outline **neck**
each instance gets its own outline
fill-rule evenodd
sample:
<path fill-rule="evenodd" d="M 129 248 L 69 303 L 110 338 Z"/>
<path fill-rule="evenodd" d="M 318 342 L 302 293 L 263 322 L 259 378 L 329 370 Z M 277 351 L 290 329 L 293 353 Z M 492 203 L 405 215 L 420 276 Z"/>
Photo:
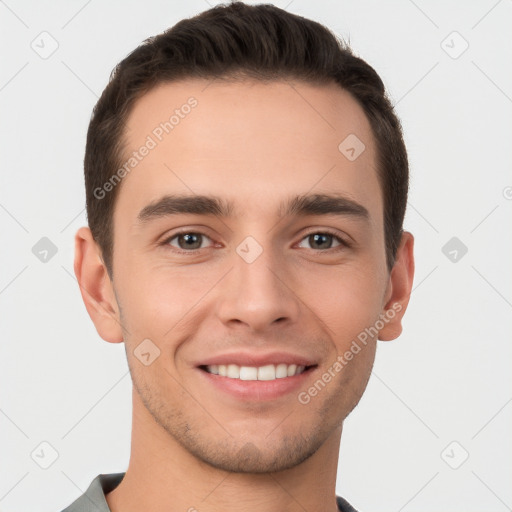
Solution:
<path fill-rule="evenodd" d="M 120 485 L 106 496 L 111 512 L 159 511 L 218 512 L 232 510 L 240 512 L 259 512 L 263 509 L 269 512 L 302 512 L 307 509 L 322 512 L 336 512 L 335 490 L 339 448 L 342 427 L 337 428 L 316 453 L 297 466 L 280 472 L 259 474 L 230 473 L 214 467 L 198 459 L 187 451 L 154 420 L 133 393 L 134 399 L 131 455 L 128 469 Z"/>

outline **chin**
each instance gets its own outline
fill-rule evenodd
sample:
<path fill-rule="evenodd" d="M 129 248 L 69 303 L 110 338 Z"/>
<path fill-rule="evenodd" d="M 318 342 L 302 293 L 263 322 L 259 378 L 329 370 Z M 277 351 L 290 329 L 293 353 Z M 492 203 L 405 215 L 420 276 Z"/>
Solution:
<path fill-rule="evenodd" d="M 197 439 L 187 435 L 187 439 L 178 440 L 185 449 L 199 460 L 214 468 L 233 473 L 252 474 L 262 474 L 273 473 L 287 470 L 299 465 L 308 459 L 323 445 L 321 439 L 304 439 L 301 435 L 296 439 L 287 438 L 279 440 L 278 446 L 267 443 L 259 447 L 251 442 L 246 442 L 240 448 L 235 440 L 231 438 L 221 445 L 217 442 Z"/>

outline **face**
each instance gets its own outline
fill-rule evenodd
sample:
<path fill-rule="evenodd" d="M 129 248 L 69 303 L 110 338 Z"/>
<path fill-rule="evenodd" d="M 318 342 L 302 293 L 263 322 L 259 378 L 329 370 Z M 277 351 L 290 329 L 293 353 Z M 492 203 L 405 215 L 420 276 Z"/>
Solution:
<path fill-rule="evenodd" d="M 121 184 L 114 214 L 113 286 L 118 304 L 126 351 L 137 398 L 137 407 L 191 454 L 212 466 L 236 472 L 270 472 L 292 467 L 307 459 L 332 437 L 363 394 L 375 358 L 376 326 L 390 307 L 390 276 L 386 267 L 382 195 L 375 166 L 375 142 L 365 114 L 349 94 L 338 87 L 273 82 L 213 83 L 198 80 L 161 85 L 138 100 L 128 119 L 126 135 L 126 159 L 138 152 Z"/>

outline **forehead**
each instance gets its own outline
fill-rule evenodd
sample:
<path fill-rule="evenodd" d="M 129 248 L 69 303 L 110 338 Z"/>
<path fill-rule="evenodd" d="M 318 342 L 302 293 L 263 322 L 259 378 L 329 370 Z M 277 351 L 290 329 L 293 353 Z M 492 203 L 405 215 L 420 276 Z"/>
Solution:
<path fill-rule="evenodd" d="M 296 82 L 267 82 L 251 81 L 239 82 L 189 80 L 159 85 L 137 101 L 128 118 L 126 126 L 124 163 L 127 171 L 122 181 L 114 217 L 122 210 L 123 214 L 135 216 L 144 206 L 164 195 L 173 193 L 223 196 L 235 205 L 236 215 L 243 216 L 253 211 L 277 214 L 273 209 L 283 196 L 302 195 L 311 192 L 317 193 L 336 192 L 363 203 L 373 216 L 379 217 L 382 204 L 380 188 L 375 167 L 375 145 L 370 125 L 362 109 L 349 93 L 334 84 L 318 86 Z"/>

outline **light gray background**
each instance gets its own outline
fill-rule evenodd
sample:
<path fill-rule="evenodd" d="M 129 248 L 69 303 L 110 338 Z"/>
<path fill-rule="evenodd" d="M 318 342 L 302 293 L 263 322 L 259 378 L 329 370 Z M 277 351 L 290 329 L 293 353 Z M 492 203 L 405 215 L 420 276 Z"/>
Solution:
<path fill-rule="evenodd" d="M 410 157 L 412 184 L 406 226 L 416 237 L 416 281 L 402 336 L 393 342 L 379 342 L 374 373 L 362 401 L 345 423 L 340 458 L 337 491 L 363 511 L 503 511 L 512 509 L 511 405 L 512 211 L 512 59 L 512 1 L 375 1 L 283 0 L 275 4 L 324 23 L 351 42 L 354 49 L 381 73 L 402 120 Z M 73 234 L 85 222 L 82 165 L 86 130 L 91 111 L 115 64 L 144 39 L 208 7 L 207 1 L 26 1 L 0 0 L 0 30 L 2 61 L 0 68 L 0 157 L 1 161 L 0 218 L 2 240 L 0 286 L 1 342 L 0 372 L 1 404 L 0 511 L 58 511 L 82 493 L 97 474 L 126 470 L 130 449 L 131 387 L 123 346 L 101 341 L 83 306 L 73 271 Z M 48 237 L 59 251 L 45 263 L 36 258 L 31 248 L 43 237 Z M 454 236 L 469 249 L 465 256 L 456 246 L 441 250 Z M 51 51 L 54 38 L 59 48 L 45 60 L 37 54 Z M 59 456 L 47 470 L 39 466 L 51 463 L 54 449 Z"/>

